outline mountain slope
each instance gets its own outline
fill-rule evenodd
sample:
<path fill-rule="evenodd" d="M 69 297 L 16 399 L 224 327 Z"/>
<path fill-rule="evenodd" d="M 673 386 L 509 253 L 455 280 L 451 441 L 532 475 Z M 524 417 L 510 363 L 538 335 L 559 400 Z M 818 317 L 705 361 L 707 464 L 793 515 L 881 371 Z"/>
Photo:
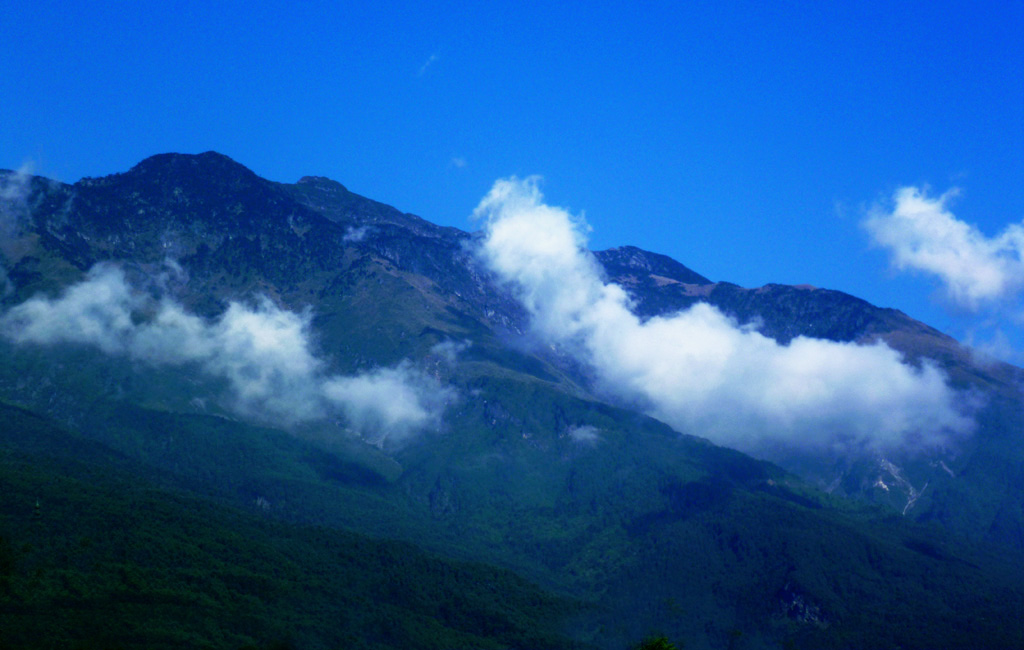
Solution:
<path fill-rule="evenodd" d="M 957 381 L 990 395 L 978 434 L 955 457 L 828 459 L 828 465 L 781 457 L 826 487 L 839 478 L 830 496 L 773 465 L 677 432 L 595 388 L 589 369 L 567 353 L 531 339 L 527 311 L 473 256 L 474 235 L 438 226 L 349 192 L 334 181 L 309 176 L 293 186 L 265 181 L 222 155 L 156 155 L 123 174 L 64 186 L 33 178 L 4 214 L 17 216 L 2 249 L 11 288 L 2 303 L 28 323 L 24 304 L 40 294 L 65 309 L 73 287 L 122 291 L 118 310 L 93 300 L 87 324 L 100 312 L 121 336 L 70 339 L 58 331 L 41 343 L 7 332 L 0 369 L 0 395 L 205 498 L 264 517 L 410 541 L 435 553 L 497 564 L 590 604 L 568 621 L 577 640 L 619 648 L 657 628 L 685 640 L 689 647 L 730 647 L 740 630 L 748 647 L 775 647 L 787 641 L 806 647 L 970 647 L 983 638 L 993 647 L 1017 645 L 1020 632 L 995 623 L 1021 608 L 1021 560 L 1015 550 L 997 558 L 981 541 L 1020 545 L 1016 460 L 1014 369 L 975 366 L 957 344 L 919 323 L 837 292 L 773 285 L 756 291 L 710 281 L 669 258 L 630 248 L 597 253 L 607 275 L 632 292 L 640 315 L 668 313 L 703 299 L 785 343 L 802 334 L 855 342 L 881 336 L 913 358 L 937 358 Z M 872 485 L 883 460 L 919 493 L 908 511 L 906 494 L 885 500 Z M 260 399 L 301 406 L 307 416 L 256 407 L 243 390 L 261 386 Z M 302 340 L 281 357 L 253 357 L 262 340 Z M 844 493 L 896 507 L 867 507 L 839 498 Z M 153 333 L 174 334 L 177 346 L 155 347 Z M 389 425 L 386 416 L 397 410 L 417 426 Z M 251 327 L 242 349 L 231 335 L 239 323 Z M 351 396 L 374 390 L 386 397 L 382 403 Z M 917 525 L 910 518 L 942 523 L 945 528 Z M 426 401 L 403 402 L 408 389 Z"/>
<path fill-rule="evenodd" d="M 545 593 L 507 572 L 479 565 L 444 561 L 404 544 L 381 542 L 334 530 L 282 525 L 259 515 L 259 508 L 248 512 L 225 508 L 164 484 L 148 482 L 141 473 L 153 473 L 102 446 L 88 442 L 24 411 L 0 405 L 5 426 L 0 433 L 0 481 L 4 496 L 0 509 L 0 643 L 6 648 L 89 647 L 208 647 L 223 648 L 287 646 L 317 648 L 571 647 L 568 639 L 558 634 L 559 622 L 575 605 Z"/>
<path fill-rule="evenodd" d="M 1024 518 L 1024 477 L 1020 472 L 1024 426 L 1024 371 L 1004 363 L 979 358 L 951 338 L 895 310 L 880 308 L 842 292 L 803 286 L 768 285 L 752 290 L 727 283 L 696 280 L 687 269 L 677 275 L 650 271 L 659 256 L 628 248 L 595 253 L 609 271 L 609 278 L 627 288 L 635 301 L 637 312 L 647 317 L 672 313 L 702 302 L 710 303 L 740 323 L 754 324 L 759 331 L 786 345 L 798 336 L 862 343 L 881 340 L 919 364 L 923 360 L 934 362 L 975 402 L 977 427 L 974 435 L 951 448 L 930 453 L 890 451 L 884 456 L 857 458 L 824 455 L 806 456 L 787 449 L 777 449 L 771 459 L 832 491 L 888 505 L 921 521 L 939 521 L 967 538 L 996 540 L 1018 548 L 1024 548 L 1020 525 Z M 623 250 L 629 251 L 633 266 L 622 265 Z"/>

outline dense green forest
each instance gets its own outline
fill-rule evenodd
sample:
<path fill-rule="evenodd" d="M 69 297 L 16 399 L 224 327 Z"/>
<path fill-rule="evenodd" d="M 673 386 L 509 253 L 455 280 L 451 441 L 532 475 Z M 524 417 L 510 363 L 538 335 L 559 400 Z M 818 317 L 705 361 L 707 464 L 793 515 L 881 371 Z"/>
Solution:
<path fill-rule="evenodd" d="M 130 463 L 112 452 L 60 430 L 37 417 L 14 408 L 2 407 L 0 462 L 0 648 L 216 648 L 271 647 L 324 648 L 561 648 L 573 646 L 560 632 L 559 625 L 580 605 L 539 589 L 509 572 L 476 563 L 446 561 L 405 543 L 378 541 L 338 530 L 283 524 L 143 480 L 143 472 L 127 473 Z M 61 450 L 60 455 L 37 453 L 42 449 Z"/>
<path fill-rule="evenodd" d="M 657 625 L 684 647 L 759 648 L 763 647 L 844 648 L 877 647 L 930 648 L 1014 647 L 1024 640 L 1018 621 L 1024 611 L 1024 582 L 1018 558 L 998 556 L 948 540 L 939 529 L 928 529 L 875 510 L 818 502 L 823 496 L 762 482 L 756 490 L 742 488 L 744 474 L 759 466 L 736 454 L 714 480 L 683 481 L 652 473 L 658 500 L 628 508 L 617 502 L 599 506 L 609 512 L 638 513 L 587 531 L 562 530 L 540 538 L 525 533 L 553 525 L 546 510 L 520 509 L 518 521 L 490 555 L 494 562 L 506 557 L 526 575 L 543 575 L 537 564 L 556 577 L 543 589 L 506 570 L 474 562 L 449 561 L 402 542 L 380 541 L 326 526 L 287 523 L 268 515 L 259 501 L 247 507 L 221 505 L 182 488 L 180 478 L 159 469 L 144 470 L 136 461 L 16 407 L 0 406 L 0 645 L 13 648 L 205 647 L 388 648 L 553 648 L 622 645 Z M 587 502 L 610 497 L 578 480 L 577 497 Z M 561 517 L 571 524 L 574 505 L 565 503 Z M 486 510 L 475 515 L 505 521 L 502 513 Z M 421 522 L 424 543 L 438 535 Z M 514 553 L 508 544 L 532 544 Z M 515 560 L 521 552 L 532 564 Z M 209 443 L 228 444 L 230 436 Z"/>

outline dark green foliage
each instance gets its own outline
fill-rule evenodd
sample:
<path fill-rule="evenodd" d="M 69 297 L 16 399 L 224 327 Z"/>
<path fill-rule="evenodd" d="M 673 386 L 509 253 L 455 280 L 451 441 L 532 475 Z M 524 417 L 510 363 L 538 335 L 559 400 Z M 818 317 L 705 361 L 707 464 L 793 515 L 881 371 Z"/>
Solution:
<path fill-rule="evenodd" d="M 338 555 L 338 526 L 408 540 L 437 552 L 511 566 L 531 579 L 590 602 L 567 618 L 577 639 L 616 648 L 656 627 L 696 648 L 759 647 L 789 640 L 798 647 L 969 647 L 981 636 L 993 647 L 1015 647 L 1022 631 L 998 622 L 1022 612 L 1023 562 L 1016 556 L 997 558 L 954 542 L 939 529 L 929 530 L 818 494 L 769 465 L 695 439 L 681 438 L 662 424 L 593 402 L 560 396 L 537 382 L 477 378 L 472 385 L 479 395 L 450 413 L 450 429 L 443 435 L 429 434 L 395 454 L 405 471 L 390 479 L 369 469 L 375 459 L 228 420 L 97 404 L 87 431 L 106 442 L 102 445 L 58 429 L 31 413 L 3 406 L 4 494 L 22 494 L 12 521 L 37 524 L 0 527 L 0 556 L 14 557 L 8 592 L 22 594 L 37 571 L 62 619 L 58 631 L 85 624 L 82 585 L 100 585 L 109 616 L 132 618 L 155 606 L 173 630 L 192 629 L 177 615 L 198 603 L 221 602 L 208 625 L 240 643 L 316 638 L 328 618 L 353 634 L 348 645 L 367 635 L 383 644 L 431 647 L 419 634 L 440 638 L 468 627 L 481 638 L 507 638 L 493 607 L 532 622 L 518 628 L 520 637 L 542 617 L 570 610 L 516 604 L 512 588 L 481 594 L 472 590 L 481 581 L 447 568 L 450 592 L 423 591 L 423 569 L 413 548 L 362 540 L 358 558 Z M 24 630 L 42 624 L 43 602 L 21 596 Z M 328 602 L 359 603 L 390 614 L 341 615 Z M 247 515 L 182 496 L 184 487 L 251 512 Z M 174 566 L 153 565 L 162 557 L 191 558 L 200 568 L 183 574 Z M 594 442 L 573 440 L 567 430 L 585 423 L 600 433 Z M 318 524 L 318 529 L 281 527 L 276 518 Z M 276 626 L 247 633 L 252 621 L 270 617 Z M 356 595 L 317 576 L 340 575 Z M 130 477 L 142 475 L 157 489 L 136 487 Z M 144 604 L 125 599 L 142 584 Z M 233 549 L 260 548 L 249 562 Z M 146 638 L 155 644 L 164 632 L 146 627 Z M 210 631 L 197 633 L 208 643 L 220 643 Z M 289 568 L 267 575 L 266 565 Z"/>
<path fill-rule="evenodd" d="M 634 646 L 632 650 L 680 650 L 679 646 L 669 641 L 668 637 L 662 636 L 651 636 Z"/>
<path fill-rule="evenodd" d="M 377 541 L 337 530 L 284 525 L 213 504 L 176 490 L 155 489 L 144 478 L 102 461 L 110 452 L 58 430 L 30 414 L 5 407 L 3 431 L 8 434 L 0 451 L 0 647 L 6 648 L 178 648 L 301 647 L 332 648 L 569 647 L 558 631 L 559 621 L 574 610 L 570 602 L 546 594 L 511 573 L 482 565 L 444 561 L 406 544 Z M 16 436 L 35 442 L 63 440 L 82 460 L 50 457 L 22 450 L 11 440 Z"/>

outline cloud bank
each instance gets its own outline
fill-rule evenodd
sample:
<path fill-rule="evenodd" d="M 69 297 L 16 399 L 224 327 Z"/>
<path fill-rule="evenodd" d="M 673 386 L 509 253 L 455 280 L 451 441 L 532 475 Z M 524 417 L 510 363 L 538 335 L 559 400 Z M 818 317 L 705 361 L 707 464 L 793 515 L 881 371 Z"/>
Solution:
<path fill-rule="evenodd" d="M 559 345 L 588 364 L 596 372 L 599 388 L 616 397 L 640 403 L 648 412 L 680 430 L 756 454 L 782 446 L 837 449 L 939 446 L 970 430 L 973 422 L 955 408 L 956 398 L 939 369 L 927 363 L 918 368 L 903 363 L 899 354 L 882 343 L 863 346 L 800 337 L 784 346 L 748 327 L 741 327 L 713 307 L 702 303 L 677 314 L 642 321 L 631 312 L 629 297 L 621 286 L 604 281 L 602 268 L 586 248 L 586 223 L 562 209 L 544 204 L 535 178 L 498 180 L 474 212 L 483 222 L 484 235 L 477 253 L 490 269 L 511 287 L 530 314 L 533 331 L 546 342 Z"/>
<path fill-rule="evenodd" d="M 875 207 L 863 224 L 875 242 L 889 251 L 893 265 L 898 269 L 921 271 L 935 276 L 942 281 L 948 296 L 956 305 L 974 311 L 982 306 L 1019 295 L 1024 288 L 1024 223 L 1010 225 L 995 237 L 987 237 L 974 226 L 958 219 L 946 206 L 958 191 L 952 190 L 932 199 L 923 188 L 903 187 L 894 194 L 892 208 Z"/>
<path fill-rule="evenodd" d="M 233 301 L 219 318 L 211 322 L 186 312 L 181 305 L 169 299 L 157 300 L 130 287 L 122 270 L 113 264 L 98 264 L 81 283 L 71 286 L 58 298 L 35 297 L 8 310 L 0 319 L 0 334 L 18 344 L 71 343 L 92 346 L 110 355 L 118 355 L 155 365 L 194 366 L 207 376 L 224 381 L 228 387 L 228 407 L 241 415 L 288 426 L 343 414 L 351 426 L 376 443 L 404 440 L 413 433 L 438 423 L 446 404 L 454 398 L 453 391 L 406 363 L 353 377 L 327 375 L 324 362 L 313 353 L 310 338 L 310 314 L 285 311 L 264 297 L 254 307 Z"/>

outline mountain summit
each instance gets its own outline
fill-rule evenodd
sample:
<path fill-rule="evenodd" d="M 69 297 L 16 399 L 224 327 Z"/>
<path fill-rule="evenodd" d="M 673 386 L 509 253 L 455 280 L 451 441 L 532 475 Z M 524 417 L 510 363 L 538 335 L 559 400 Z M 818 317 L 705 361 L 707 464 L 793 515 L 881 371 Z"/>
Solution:
<path fill-rule="evenodd" d="M 1009 621 L 1024 607 L 1024 445 L 1020 369 L 980 363 L 956 341 L 905 315 L 826 288 L 776 285 L 750 289 L 711 280 L 668 257 L 629 246 L 593 253 L 579 247 L 571 225 L 527 187 L 500 183 L 481 205 L 481 232 L 446 228 L 351 192 L 339 182 L 311 175 L 292 185 L 265 180 L 224 155 L 154 155 L 124 173 L 66 184 L 9 173 L 3 175 L 0 406 L 9 424 L 0 436 L 5 500 L 0 521 L 0 630 L 21 630 L 7 645 L 39 634 L 57 646 L 75 641 L 76 612 L 99 608 L 138 625 L 139 614 L 122 603 L 152 601 L 159 620 L 174 621 L 182 604 L 235 602 L 239 612 L 209 608 L 201 643 L 218 647 L 296 637 L 303 647 L 625 647 L 657 629 L 696 648 L 752 647 L 1015 647 L 1024 637 Z M 196 550 L 172 534 L 162 551 L 191 559 L 181 576 L 135 549 L 166 521 L 181 521 L 198 535 L 226 535 L 213 520 L 203 533 L 199 510 L 247 531 L 243 568 L 211 542 Z M 122 531 L 98 543 L 91 515 L 64 507 L 59 521 L 48 514 L 64 482 L 73 481 L 97 515 L 124 522 Z M 287 613 L 290 630 L 240 623 L 276 608 Z M 283 560 L 282 538 L 320 559 L 319 576 L 294 554 Z M 327 587 L 336 571 L 363 591 L 336 593 Z M 149 518 L 131 503 L 165 503 Z M 327 610 L 332 599 L 347 599 L 348 615 Z M 196 575 L 194 594 L 169 596 Z M 128 643 L 93 631 L 89 643 Z M 74 549 L 54 546 L 54 536 L 77 540 Z M 160 633 L 148 627 L 141 644 L 155 645 Z M 303 615 L 301 588 L 316 592 Z M 64 623 L 45 632 L 51 611 Z"/>

